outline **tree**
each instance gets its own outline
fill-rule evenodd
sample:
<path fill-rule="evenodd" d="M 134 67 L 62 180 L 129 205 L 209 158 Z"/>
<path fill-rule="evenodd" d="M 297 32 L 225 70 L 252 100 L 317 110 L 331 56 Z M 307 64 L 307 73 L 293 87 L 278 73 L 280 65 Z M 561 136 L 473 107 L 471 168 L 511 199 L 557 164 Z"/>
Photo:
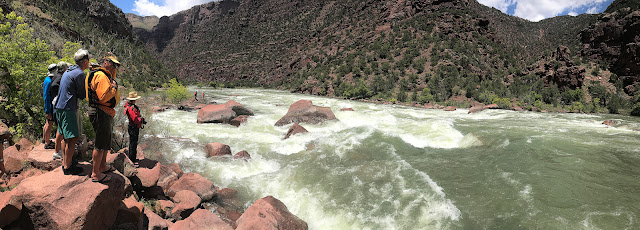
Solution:
<path fill-rule="evenodd" d="M 164 83 L 163 88 L 167 88 L 166 93 L 169 100 L 173 103 L 178 103 L 183 100 L 188 98 L 188 91 L 185 86 L 184 86 L 180 83 L 174 78 L 169 81 L 169 83 Z"/>
<path fill-rule="evenodd" d="M 5 101 L 0 106 L 3 114 L 16 123 L 12 125 L 18 137 L 28 133 L 37 135 L 41 133 L 41 129 L 44 118 L 43 114 L 42 83 L 46 75 L 48 63 L 52 63 L 58 60 L 53 58 L 53 53 L 47 44 L 33 35 L 33 29 L 26 24 L 23 19 L 12 12 L 5 15 L 0 8 L 0 85 L 5 86 L 0 88 L 2 96 Z"/>

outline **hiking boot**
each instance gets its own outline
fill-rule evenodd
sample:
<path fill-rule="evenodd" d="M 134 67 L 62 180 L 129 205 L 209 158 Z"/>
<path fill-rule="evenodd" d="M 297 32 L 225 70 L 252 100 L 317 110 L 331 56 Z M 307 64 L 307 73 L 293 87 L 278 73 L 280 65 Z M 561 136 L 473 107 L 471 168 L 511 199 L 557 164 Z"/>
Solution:
<path fill-rule="evenodd" d="M 54 152 L 53 155 L 53 160 L 60 159 L 62 159 L 62 153 L 60 152 Z"/>
<path fill-rule="evenodd" d="M 82 168 L 76 166 L 72 166 L 68 169 L 65 169 L 64 165 L 62 168 L 62 170 L 64 175 L 76 175 L 80 174 L 83 170 Z"/>

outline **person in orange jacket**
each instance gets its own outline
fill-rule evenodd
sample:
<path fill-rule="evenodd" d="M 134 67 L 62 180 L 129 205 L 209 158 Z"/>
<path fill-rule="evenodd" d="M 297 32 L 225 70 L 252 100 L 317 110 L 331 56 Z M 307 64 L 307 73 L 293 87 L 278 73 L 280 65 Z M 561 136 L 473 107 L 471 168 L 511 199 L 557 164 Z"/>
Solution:
<path fill-rule="evenodd" d="M 86 77 L 85 85 L 90 108 L 88 112 L 95 134 L 94 148 L 92 157 L 93 163 L 93 168 L 91 177 L 93 182 L 106 183 L 111 179 L 105 174 L 114 170 L 113 167 L 106 167 L 106 157 L 111 147 L 112 125 L 115 114 L 115 107 L 119 101 L 119 95 L 117 83 L 115 80 L 118 68 L 120 63 L 115 55 L 108 53 L 103 59 L 102 66 L 93 67 Z"/>
<path fill-rule="evenodd" d="M 136 104 L 136 100 L 142 98 L 134 91 L 129 92 L 128 102 L 124 106 L 125 110 L 124 111 L 125 115 L 127 116 L 129 121 L 128 130 L 130 144 L 129 145 L 129 151 L 128 156 L 131 161 L 137 166 L 138 161 L 137 156 L 137 148 L 139 136 L 139 129 L 144 127 L 142 126 L 146 123 L 145 119 L 141 116 L 139 108 Z"/>

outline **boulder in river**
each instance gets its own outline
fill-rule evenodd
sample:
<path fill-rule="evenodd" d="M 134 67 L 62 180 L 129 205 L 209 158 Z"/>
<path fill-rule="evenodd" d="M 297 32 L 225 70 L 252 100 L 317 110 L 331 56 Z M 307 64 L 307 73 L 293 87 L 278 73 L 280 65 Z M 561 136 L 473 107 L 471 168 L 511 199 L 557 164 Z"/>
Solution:
<path fill-rule="evenodd" d="M 299 133 L 307 133 L 308 131 L 303 127 L 296 123 L 295 122 L 289 129 L 284 139 L 287 139 L 292 136 Z"/>
<path fill-rule="evenodd" d="M 331 109 L 327 107 L 313 106 L 312 101 L 306 100 L 299 100 L 291 105 L 286 115 L 276 122 L 275 126 L 281 126 L 293 123 L 306 123 L 317 124 L 323 122 L 327 120 L 337 120 L 337 119 Z"/>
<path fill-rule="evenodd" d="M 241 104 L 232 100 L 231 100 L 223 104 L 209 105 L 199 110 L 197 118 L 197 123 L 223 123 L 228 124 L 232 120 L 237 117 L 242 115 L 253 116 L 254 114 L 252 111 L 245 107 Z"/>
<path fill-rule="evenodd" d="M 271 196 L 267 196 L 258 200 L 248 208 L 236 222 L 237 226 L 236 230 L 263 229 L 308 229 L 308 226 L 306 222 L 293 215 L 281 201 Z"/>

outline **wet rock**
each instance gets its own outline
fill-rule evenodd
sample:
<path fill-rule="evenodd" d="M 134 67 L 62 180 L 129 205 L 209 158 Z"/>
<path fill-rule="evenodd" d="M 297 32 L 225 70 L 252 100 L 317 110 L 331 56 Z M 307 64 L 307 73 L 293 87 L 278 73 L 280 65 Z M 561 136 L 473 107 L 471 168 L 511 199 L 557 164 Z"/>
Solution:
<path fill-rule="evenodd" d="M 203 209 L 198 209 L 191 214 L 187 219 L 176 222 L 171 228 L 177 230 L 206 229 L 229 230 L 233 230 L 233 228 L 226 223 L 219 217 L 207 210 Z M 286 229 L 285 227 L 281 229 Z"/>
<path fill-rule="evenodd" d="M 311 101 L 307 100 L 299 100 L 291 105 L 286 115 L 276 122 L 275 126 L 281 126 L 293 123 L 301 123 L 305 122 L 307 123 L 316 124 L 321 123 L 328 120 L 337 120 L 330 108 L 326 107 L 314 106 Z"/>
<path fill-rule="evenodd" d="M 239 103 L 231 100 L 224 104 L 213 105 L 209 105 L 201 109 L 198 113 L 197 119 L 197 123 L 229 123 L 233 119 L 241 115 L 254 116 L 253 112 Z"/>
<path fill-rule="evenodd" d="M 265 229 L 308 229 L 307 223 L 291 213 L 283 203 L 277 199 L 271 196 L 267 196 L 258 200 L 248 208 L 236 222 L 237 226 L 236 230 Z"/>
<path fill-rule="evenodd" d="M 167 109 L 169 108 L 165 106 L 160 107 L 162 106 L 153 106 L 151 109 L 154 113 L 163 112 Z"/>
<path fill-rule="evenodd" d="M 246 115 L 241 115 L 231 120 L 230 123 L 232 125 L 238 127 L 242 124 L 247 122 L 248 116 Z"/>
<path fill-rule="evenodd" d="M 243 159 L 247 160 L 252 158 L 251 157 L 249 153 L 245 150 L 243 150 L 235 154 L 233 158 L 236 159 Z"/>
<path fill-rule="evenodd" d="M 474 113 L 480 112 L 484 110 L 485 110 L 485 108 L 480 106 L 478 106 L 470 108 L 468 112 L 469 114 Z"/>
<path fill-rule="evenodd" d="M 610 120 L 606 120 L 601 123 L 604 124 L 608 126 L 614 126 L 616 125 L 616 121 L 612 120 L 608 119 Z"/>
<path fill-rule="evenodd" d="M 214 142 L 215 143 L 210 143 L 205 146 L 207 157 L 221 156 L 230 155 L 232 154 L 229 146 L 225 144 Z"/>
<path fill-rule="evenodd" d="M 183 172 L 180 166 L 176 163 L 171 163 L 173 164 L 166 165 L 170 168 L 176 173 L 178 177 L 181 177 L 183 174 Z"/>
<path fill-rule="evenodd" d="M 449 107 L 445 107 L 444 110 L 445 111 L 454 111 L 457 109 L 453 106 L 447 106 Z"/>
<path fill-rule="evenodd" d="M 485 109 L 499 109 L 499 106 L 496 104 L 490 104 L 483 107 Z"/>
<path fill-rule="evenodd" d="M 296 123 L 292 125 L 287 132 L 287 133 L 284 138 L 285 139 L 287 139 L 292 136 L 299 133 L 307 133 L 308 131 L 303 127 Z"/>
<path fill-rule="evenodd" d="M 354 109 L 352 108 L 344 108 L 340 109 L 340 111 L 354 111 Z"/>

